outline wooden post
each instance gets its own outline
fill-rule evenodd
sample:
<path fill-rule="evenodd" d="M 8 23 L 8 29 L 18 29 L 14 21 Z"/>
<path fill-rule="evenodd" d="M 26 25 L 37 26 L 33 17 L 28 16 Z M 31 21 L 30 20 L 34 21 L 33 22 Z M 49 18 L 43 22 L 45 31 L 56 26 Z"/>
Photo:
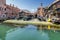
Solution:
<path fill-rule="evenodd" d="M 42 25 L 38 25 L 37 30 L 42 30 Z"/>
<path fill-rule="evenodd" d="M 53 31 L 55 32 L 55 27 Z"/>

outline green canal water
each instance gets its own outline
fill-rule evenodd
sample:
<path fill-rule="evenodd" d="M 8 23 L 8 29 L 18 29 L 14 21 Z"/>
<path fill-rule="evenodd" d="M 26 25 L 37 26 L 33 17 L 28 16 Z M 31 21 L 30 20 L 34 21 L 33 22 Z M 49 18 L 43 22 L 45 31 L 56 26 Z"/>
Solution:
<path fill-rule="evenodd" d="M 32 25 L 28 25 L 24 27 L 26 28 L 20 28 L 20 26 L 16 27 L 12 26 L 13 25 L 4 24 L 0 24 L 0 40 L 60 40 L 60 31 L 53 32 L 55 31 L 51 30 L 37 30 L 36 26 Z"/>

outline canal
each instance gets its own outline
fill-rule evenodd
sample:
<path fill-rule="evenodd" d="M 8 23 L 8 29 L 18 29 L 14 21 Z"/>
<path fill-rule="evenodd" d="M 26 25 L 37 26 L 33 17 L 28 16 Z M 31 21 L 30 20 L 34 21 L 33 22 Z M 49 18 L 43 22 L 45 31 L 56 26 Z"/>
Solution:
<path fill-rule="evenodd" d="M 37 30 L 36 26 L 32 25 L 26 25 L 25 28 L 20 28 L 20 26 L 16 27 L 8 24 L 9 25 L 5 24 L 0 24 L 0 40 L 60 40 L 60 31 L 55 31 L 55 32 L 52 30 Z"/>

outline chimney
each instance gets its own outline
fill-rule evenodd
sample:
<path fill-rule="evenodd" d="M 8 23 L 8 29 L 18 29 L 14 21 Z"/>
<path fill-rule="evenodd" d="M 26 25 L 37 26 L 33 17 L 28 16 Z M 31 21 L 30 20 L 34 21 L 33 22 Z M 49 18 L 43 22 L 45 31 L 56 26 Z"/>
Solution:
<path fill-rule="evenodd" d="M 10 5 L 11 7 L 11 4 Z"/>
<path fill-rule="evenodd" d="M 41 3 L 41 8 L 43 5 L 43 3 Z"/>
<path fill-rule="evenodd" d="M 14 3 L 13 6 L 14 8 Z"/>

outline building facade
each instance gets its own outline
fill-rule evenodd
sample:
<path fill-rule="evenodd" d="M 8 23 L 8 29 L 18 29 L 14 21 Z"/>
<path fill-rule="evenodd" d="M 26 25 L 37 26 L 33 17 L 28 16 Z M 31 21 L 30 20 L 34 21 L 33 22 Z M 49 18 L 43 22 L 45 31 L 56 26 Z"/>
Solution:
<path fill-rule="evenodd" d="M 42 2 L 41 5 L 37 10 L 37 16 L 41 16 L 44 17 L 46 13 L 46 9 L 44 8 Z"/>
<path fill-rule="evenodd" d="M 20 9 L 16 7 L 13 6 L 15 5 L 11 6 L 11 3 L 10 5 L 6 5 L 6 12 L 8 17 L 10 18 L 17 17 L 19 15 Z"/>
<path fill-rule="evenodd" d="M 49 9 L 50 18 L 51 17 L 55 16 L 56 17 L 60 17 L 60 0 L 57 0 L 55 1 L 50 5 L 48 9 Z"/>
<path fill-rule="evenodd" d="M 12 18 L 17 16 L 20 11 L 21 10 L 13 5 L 11 7 L 11 3 L 10 5 L 6 4 L 6 0 L 0 0 L 0 18 L 1 18 L 5 17 L 6 15 L 6 18 Z M 5 16 L 3 15 L 5 14 Z"/>

